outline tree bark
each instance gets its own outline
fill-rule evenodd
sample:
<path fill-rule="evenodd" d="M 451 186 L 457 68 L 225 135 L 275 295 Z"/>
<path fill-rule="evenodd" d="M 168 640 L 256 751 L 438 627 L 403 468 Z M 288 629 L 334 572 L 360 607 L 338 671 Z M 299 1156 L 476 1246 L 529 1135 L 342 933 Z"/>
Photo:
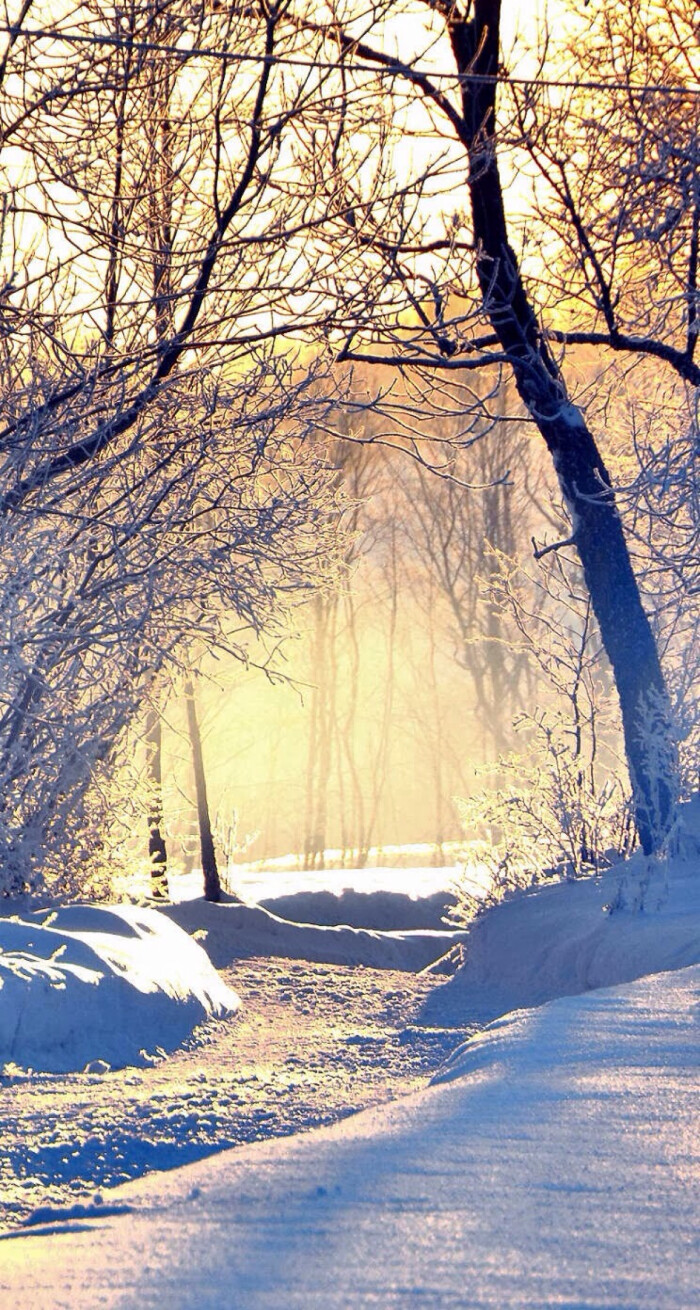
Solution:
<path fill-rule="evenodd" d="M 146 726 L 147 771 L 148 787 L 148 813 L 147 818 L 149 837 L 148 847 L 151 879 L 151 894 L 154 899 L 167 900 L 169 896 L 167 878 L 167 852 L 163 830 L 162 767 L 162 726 L 160 717 L 156 711 L 150 711 Z"/>
<path fill-rule="evenodd" d="M 518 393 L 547 444 L 572 523 L 573 536 L 618 692 L 638 830 L 645 853 L 657 850 L 670 829 L 676 796 L 676 751 L 669 703 L 654 637 L 639 595 L 608 471 L 582 413 L 569 400 L 562 374 L 544 339 L 523 282 L 516 255 L 509 243 L 495 139 L 495 109 L 499 44 L 500 0 L 474 0 L 470 21 L 451 11 L 446 21 L 462 86 L 461 138 L 468 152 L 470 193 L 480 289 L 487 315 L 513 370 Z"/>
<path fill-rule="evenodd" d="M 221 898 L 221 886 L 215 852 L 211 825 L 203 757 L 201 734 L 198 721 L 192 680 L 188 679 L 185 690 L 188 724 L 192 753 L 204 888 L 204 896 L 207 901 L 218 902 Z"/>

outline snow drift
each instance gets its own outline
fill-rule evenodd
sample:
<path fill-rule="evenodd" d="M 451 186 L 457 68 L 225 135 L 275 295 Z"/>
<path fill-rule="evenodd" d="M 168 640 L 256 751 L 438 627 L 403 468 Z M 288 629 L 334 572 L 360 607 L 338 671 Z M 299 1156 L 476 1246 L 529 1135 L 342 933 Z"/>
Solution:
<path fill-rule="evenodd" d="M 464 932 L 428 929 L 384 932 L 344 925 L 326 926 L 313 923 L 293 923 L 259 906 L 250 906 L 224 899 L 218 904 L 199 899 L 183 901 L 163 908 L 163 913 L 188 932 L 200 931 L 206 934 L 204 941 L 208 955 L 217 968 L 227 967 L 237 960 L 258 956 L 274 956 L 324 963 L 419 972 L 467 937 Z"/>
<path fill-rule="evenodd" d="M 267 898 L 259 902 L 260 907 L 280 917 L 293 922 L 326 926 L 345 926 L 382 931 L 407 930 L 445 930 L 447 912 L 456 905 L 456 898 L 447 891 L 440 891 L 427 895 L 416 895 L 388 890 L 357 891 L 350 887 L 345 887 L 338 893 L 326 890 L 302 892 Z"/>
<path fill-rule="evenodd" d="M 106 908 L 80 905 L 0 920 L 0 1064 L 11 1063 L 48 1072 L 79 1071 L 95 1060 L 113 1066 L 144 1063 L 155 1050 L 173 1051 L 205 1018 L 233 1013 L 239 1004 L 237 995 L 222 982 L 200 945 L 158 912 L 126 906 Z"/>
<path fill-rule="evenodd" d="M 634 980 L 645 975 L 680 969 L 700 962 L 700 880 L 697 861 L 653 861 L 639 854 L 600 877 L 539 887 L 520 893 L 490 910 L 472 924 L 464 953 L 464 963 L 450 980 L 428 997 L 422 1016 L 423 1022 L 461 1025 L 467 1022 L 486 1023 L 511 1010 L 541 1005 L 557 997 L 573 995 Z"/>

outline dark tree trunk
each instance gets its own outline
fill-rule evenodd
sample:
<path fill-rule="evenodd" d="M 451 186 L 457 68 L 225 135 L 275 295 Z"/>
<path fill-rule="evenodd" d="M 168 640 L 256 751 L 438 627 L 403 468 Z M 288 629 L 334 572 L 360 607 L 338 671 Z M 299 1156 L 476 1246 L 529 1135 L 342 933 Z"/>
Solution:
<path fill-rule="evenodd" d="M 462 84 L 461 138 L 468 151 L 470 190 L 479 282 L 487 315 L 513 370 L 518 392 L 548 446 L 572 524 L 572 533 L 618 691 L 638 829 L 645 852 L 657 850 L 670 828 L 676 795 L 676 753 L 669 704 L 654 637 L 639 594 L 607 470 L 582 413 L 569 401 L 562 375 L 544 339 L 522 280 L 515 254 L 509 243 L 494 137 L 499 38 L 500 0 L 474 0 L 471 19 L 448 18 L 448 29 Z"/>
<path fill-rule="evenodd" d="M 163 829 L 162 772 L 162 727 L 160 718 L 156 711 L 151 711 L 148 717 L 146 730 L 148 801 L 148 814 L 147 818 L 149 835 L 148 847 L 151 879 L 151 894 L 154 899 L 167 900 L 169 896 L 167 878 L 167 853 Z"/>
<path fill-rule="evenodd" d="M 211 826 L 202 748 L 201 734 L 197 717 L 193 683 L 188 679 L 185 690 L 188 724 L 192 753 L 204 888 L 204 897 L 209 901 L 218 902 L 221 898 L 221 888 Z"/>

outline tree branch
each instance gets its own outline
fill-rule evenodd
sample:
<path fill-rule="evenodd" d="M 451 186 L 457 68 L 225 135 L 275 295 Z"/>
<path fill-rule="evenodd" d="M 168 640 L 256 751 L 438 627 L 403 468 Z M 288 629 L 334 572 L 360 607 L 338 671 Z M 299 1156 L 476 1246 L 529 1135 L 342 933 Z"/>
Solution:
<path fill-rule="evenodd" d="M 263 147 L 262 128 L 262 113 L 272 73 L 277 10 L 273 10 L 266 19 L 265 56 L 251 122 L 251 138 L 243 171 L 226 208 L 217 219 L 215 230 L 209 239 L 182 324 L 170 340 L 162 343 L 158 351 L 160 358 L 151 379 L 120 414 L 98 425 L 92 434 L 74 443 L 59 455 L 41 465 L 0 499 L 0 515 L 18 508 L 32 491 L 47 484 L 65 472 L 81 467 L 133 426 L 147 407 L 158 395 L 186 349 L 200 314 L 226 233 L 239 210 L 251 181 Z M 72 395 L 80 391 L 78 386 L 69 390 Z M 58 403 L 57 397 L 51 399 L 52 408 Z"/>
<path fill-rule="evenodd" d="M 581 330 L 568 332 L 552 329 L 545 332 L 547 339 L 563 344 L 599 345 L 606 346 L 615 351 L 645 355 L 658 358 L 670 364 L 680 376 L 694 386 L 700 386 L 700 366 L 688 357 L 687 353 L 665 343 L 646 338 L 633 336 L 618 331 L 613 334 L 606 332 Z"/>

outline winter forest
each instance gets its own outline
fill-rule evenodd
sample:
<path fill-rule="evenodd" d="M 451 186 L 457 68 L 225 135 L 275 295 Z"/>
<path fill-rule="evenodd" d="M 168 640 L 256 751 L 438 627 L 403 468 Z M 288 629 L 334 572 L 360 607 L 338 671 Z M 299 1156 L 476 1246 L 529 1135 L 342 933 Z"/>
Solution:
<path fill-rule="evenodd" d="M 688 0 L 509 0 L 4 0 L 0 21 L 0 1234 L 0 1306 L 156 1305 L 166 1293 L 173 1306 L 691 1306 L 700 1300 L 694 1203 L 700 903 L 700 76 L 698 8 Z M 444 1253 L 435 1265 L 420 1235 L 426 1205 Z M 669 1244 L 666 1273 L 651 1259 L 660 1224 Z M 316 1222 L 329 1234 L 327 1249 L 308 1244 Z"/>

